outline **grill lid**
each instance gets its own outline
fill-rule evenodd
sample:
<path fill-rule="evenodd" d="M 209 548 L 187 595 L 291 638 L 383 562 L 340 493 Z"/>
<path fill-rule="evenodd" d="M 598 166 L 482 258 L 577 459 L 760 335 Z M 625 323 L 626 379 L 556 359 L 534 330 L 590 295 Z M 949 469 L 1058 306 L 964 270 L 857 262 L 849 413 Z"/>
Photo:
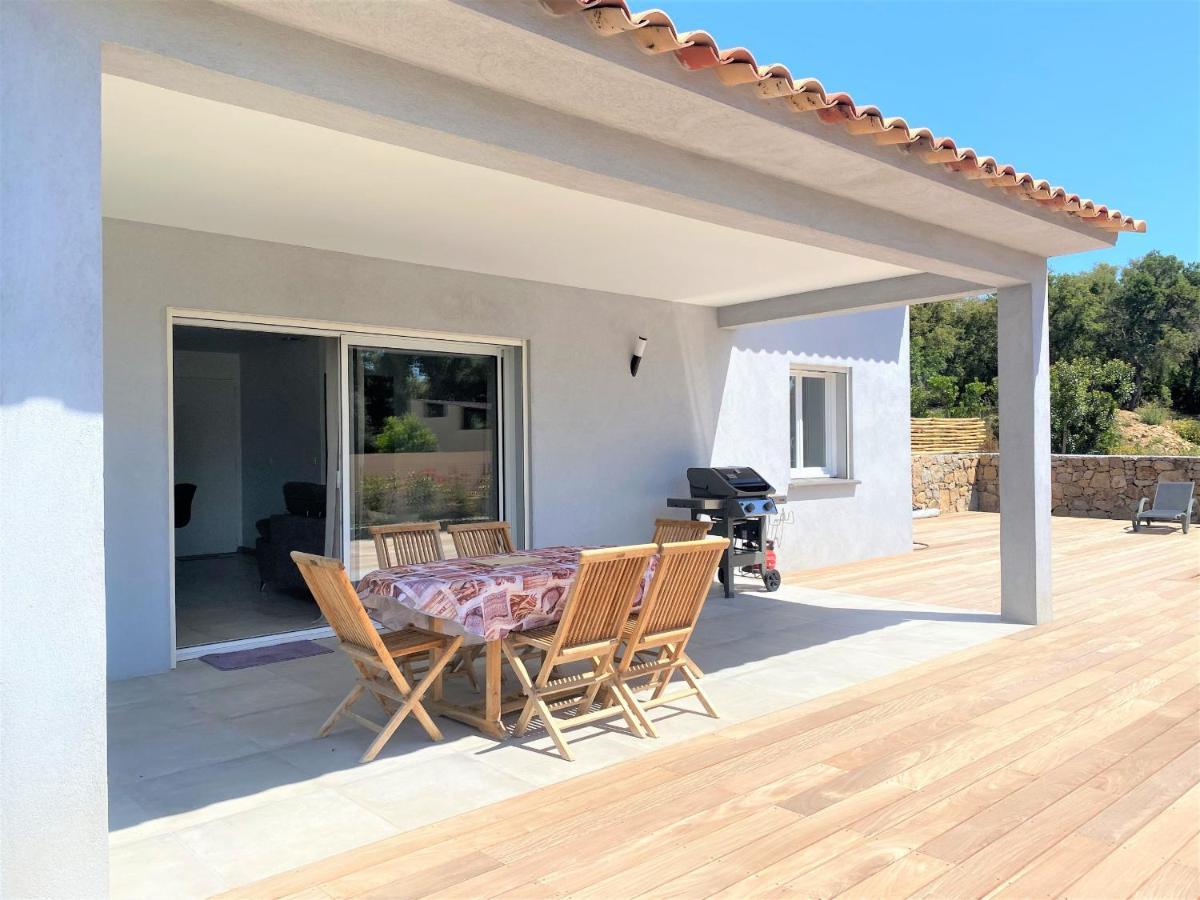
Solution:
<path fill-rule="evenodd" d="M 754 470 L 748 467 L 716 467 L 712 468 L 689 468 L 687 472 L 691 496 L 695 498 L 712 498 L 719 499 L 741 497 L 758 497 L 770 495 L 773 491 L 773 487 Z"/>

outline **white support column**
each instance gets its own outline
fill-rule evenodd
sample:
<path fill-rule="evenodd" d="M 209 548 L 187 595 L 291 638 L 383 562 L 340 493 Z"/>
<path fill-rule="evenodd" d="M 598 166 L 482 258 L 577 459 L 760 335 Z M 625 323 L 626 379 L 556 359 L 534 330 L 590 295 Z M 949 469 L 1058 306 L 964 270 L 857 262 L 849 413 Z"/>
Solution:
<path fill-rule="evenodd" d="M 73 3 L 4 3 L 0 33 L 0 475 L 0 897 L 88 898 L 106 895 L 108 888 L 102 394 L 102 291 L 100 177 L 100 42 L 76 23 Z"/>
<path fill-rule="evenodd" d="M 1051 545 L 1050 528 L 1051 486 L 1047 284 L 1044 277 L 1036 282 L 1000 289 L 998 296 L 998 350 L 1000 445 L 1001 579 L 1001 614 L 1006 621 L 1040 625 L 1051 620 Z"/>

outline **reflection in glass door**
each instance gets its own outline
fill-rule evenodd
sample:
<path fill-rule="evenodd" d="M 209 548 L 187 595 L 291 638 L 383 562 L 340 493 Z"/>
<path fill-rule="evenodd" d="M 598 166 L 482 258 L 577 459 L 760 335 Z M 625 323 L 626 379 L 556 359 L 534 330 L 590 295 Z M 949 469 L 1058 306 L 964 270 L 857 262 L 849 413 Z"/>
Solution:
<path fill-rule="evenodd" d="M 454 556 L 444 527 L 460 522 L 502 518 L 502 468 L 500 388 L 500 355 L 488 353 L 468 353 L 352 346 L 348 348 L 349 380 L 349 550 L 347 557 L 351 577 L 357 579 L 377 566 L 370 525 L 434 520 L 442 524 L 445 555 Z"/>

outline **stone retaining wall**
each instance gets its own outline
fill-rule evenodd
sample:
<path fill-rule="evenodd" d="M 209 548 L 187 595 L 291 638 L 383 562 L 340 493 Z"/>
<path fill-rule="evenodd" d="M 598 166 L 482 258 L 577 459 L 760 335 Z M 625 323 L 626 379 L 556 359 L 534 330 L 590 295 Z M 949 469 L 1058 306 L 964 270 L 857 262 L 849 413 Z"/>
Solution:
<path fill-rule="evenodd" d="M 1200 457 L 1090 456 L 1053 456 L 1052 509 L 1053 514 L 1079 517 L 1124 519 L 1130 517 L 1142 497 L 1152 498 L 1157 481 L 1200 481 Z"/>
<path fill-rule="evenodd" d="M 998 455 L 993 453 L 914 454 L 912 458 L 913 506 L 919 508 L 936 508 L 943 512 L 998 511 Z"/>
<path fill-rule="evenodd" d="M 1124 519 L 1130 516 L 1142 497 L 1152 498 L 1157 481 L 1200 481 L 1200 457 L 1095 456 L 1091 455 L 1052 455 L 1052 514 L 1079 517 Z M 913 506 L 920 508 L 936 508 L 944 512 L 981 511 L 999 511 L 999 476 L 998 453 L 914 455 L 912 459 Z"/>

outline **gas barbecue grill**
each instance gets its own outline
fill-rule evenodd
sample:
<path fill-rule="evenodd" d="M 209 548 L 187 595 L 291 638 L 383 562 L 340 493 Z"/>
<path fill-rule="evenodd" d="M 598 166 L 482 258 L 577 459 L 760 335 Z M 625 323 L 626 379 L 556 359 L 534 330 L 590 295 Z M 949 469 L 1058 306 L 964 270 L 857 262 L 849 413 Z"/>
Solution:
<path fill-rule="evenodd" d="M 776 501 L 772 498 L 773 488 L 753 469 L 746 467 L 717 467 L 713 468 L 689 468 L 687 474 L 691 496 L 687 498 L 667 498 L 668 507 L 688 509 L 693 520 L 707 515 L 713 522 L 711 533 L 729 538 L 730 542 L 718 572 L 727 597 L 734 596 L 733 577 L 736 570 L 761 577 L 766 591 L 776 591 L 782 579 L 774 566 L 773 546 L 765 538 L 766 517 L 777 513 Z"/>

